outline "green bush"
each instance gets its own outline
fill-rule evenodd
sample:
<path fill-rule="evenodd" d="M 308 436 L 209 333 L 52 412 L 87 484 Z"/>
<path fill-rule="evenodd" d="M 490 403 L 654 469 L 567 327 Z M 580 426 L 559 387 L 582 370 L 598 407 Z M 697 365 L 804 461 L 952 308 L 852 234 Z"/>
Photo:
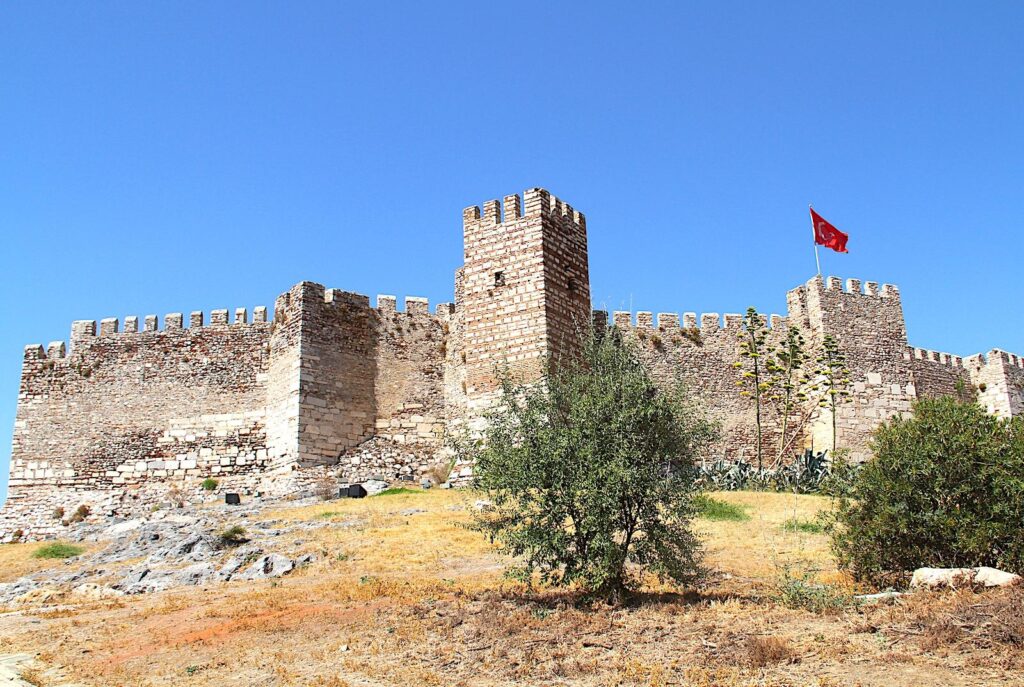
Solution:
<path fill-rule="evenodd" d="M 230 547 L 237 546 L 249 540 L 245 536 L 246 529 L 239 525 L 235 525 L 226 529 L 220 533 L 219 538 L 221 546 L 226 547 Z"/>
<path fill-rule="evenodd" d="M 216 479 L 210 478 L 206 478 L 201 482 L 201 486 L 203 490 L 209 491 L 213 491 L 217 488 L 219 483 Z"/>
<path fill-rule="evenodd" d="M 695 512 L 694 460 L 717 434 L 698 407 L 676 389 L 656 386 L 641 360 L 637 344 L 611 329 L 581 340 L 580 354 L 547 371 L 540 384 L 518 384 L 506 373 L 501 375 L 502 396 L 490 415 L 484 441 L 477 445 L 476 484 L 488 492 L 494 506 L 480 512 L 474 525 L 522 563 L 509 573 L 527 581 L 537 572 L 542 580 L 559 585 L 577 584 L 581 589 L 614 602 L 638 584 L 643 569 L 681 584 L 693 580 L 700 572 L 700 543 L 689 527 Z"/>
<path fill-rule="evenodd" d="M 751 519 L 744 507 L 709 497 L 705 495 L 701 495 L 694 498 L 697 517 L 712 521 L 746 521 Z"/>
<path fill-rule="evenodd" d="M 862 466 L 854 482 L 851 498 L 840 499 L 833 535 L 833 545 L 841 564 L 858 578 L 879 582 L 921 566 L 944 567 L 989 566 L 1024 574 L 1024 418 L 1006 421 L 987 414 L 980 406 L 947 398 L 918 400 L 911 419 L 894 418 L 875 431 L 872 448 L 875 457 Z"/>
<path fill-rule="evenodd" d="M 64 559 L 77 556 L 84 552 L 84 548 L 79 546 L 58 542 L 42 546 L 33 552 L 32 557 L 46 559 Z"/>

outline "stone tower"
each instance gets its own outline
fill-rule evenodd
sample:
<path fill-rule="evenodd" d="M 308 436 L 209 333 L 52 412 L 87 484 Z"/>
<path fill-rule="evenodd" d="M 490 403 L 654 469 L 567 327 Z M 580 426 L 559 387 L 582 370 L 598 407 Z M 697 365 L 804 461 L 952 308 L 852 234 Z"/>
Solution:
<path fill-rule="evenodd" d="M 465 385 L 469 410 L 486 407 L 497 389 L 496 370 L 506 366 L 513 375 L 524 380 L 537 377 L 546 358 L 556 361 L 575 346 L 578 328 L 587 326 L 591 318 L 590 292 L 585 217 L 544 189 L 535 188 L 525 191 L 522 201 L 518 195 L 506 196 L 502 205 L 496 200 L 485 202 L 482 211 L 476 205 L 463 211 L 464 259 L 458 307 L 464 317 Z"/>

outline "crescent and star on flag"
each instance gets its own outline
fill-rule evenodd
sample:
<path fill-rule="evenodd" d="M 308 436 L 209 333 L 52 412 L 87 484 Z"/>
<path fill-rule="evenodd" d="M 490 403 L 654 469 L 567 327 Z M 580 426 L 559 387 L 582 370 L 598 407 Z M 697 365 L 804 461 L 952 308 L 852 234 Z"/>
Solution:
<path fill-rule="evenodd" d="M 813 206 L 809 206 L 814 242 L 816 263 L 818 267 L 818 274 L 821 275 L 820 261 L 818 257 L 818 245 L 824 246 L 840 253 L 848 253 L 846 246 L 849 235 L 841 231 L 825 219 L 814 210 Z"/>

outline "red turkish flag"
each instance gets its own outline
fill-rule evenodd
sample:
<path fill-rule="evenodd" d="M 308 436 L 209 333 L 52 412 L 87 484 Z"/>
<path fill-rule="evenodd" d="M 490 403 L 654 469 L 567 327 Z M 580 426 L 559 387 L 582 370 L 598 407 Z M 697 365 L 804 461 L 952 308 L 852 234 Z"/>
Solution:
<path fill-rule="evenodd" d="M 832 249 L 837 252 L 843 253 L 847 253 L 846 245 L 849 235 L 839 230 L 833 225 L 823 218 L 810 207 L 810 212 L 814 233 L 815 243 Z"/>

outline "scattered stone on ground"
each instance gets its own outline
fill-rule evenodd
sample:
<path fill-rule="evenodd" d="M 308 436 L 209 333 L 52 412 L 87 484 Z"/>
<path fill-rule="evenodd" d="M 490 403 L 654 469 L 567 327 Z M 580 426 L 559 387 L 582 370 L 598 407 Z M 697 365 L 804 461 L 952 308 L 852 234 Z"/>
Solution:
<path fill-rule="evenodd" d="M 68 533 L 68 540 L 104 545 L 95 551 L 69 560 L 65 566 L 55 566 L 0 585 L 0 605 L 80 602 L 111 599 L 119 596 L 151 593 L 179 587 L 200 586 L 237 579 L 250 580 L 280 577 L 314 561 L 317 556 L 300 550 L 309 537 L 303 534 L 318 528 L 357 526 L 360 520 L 321 520 L 297 522 L 261 518 L 261 513 L 281 506 L 277 501 L 252 501 L 239 506 L 220 506 L 156 511 L 147 516 L 123 520 L 109 519 L 99 523 L 82 523 Z M 243 527 L 244 533 L 235 538 L 222 539 L 221 534 L 235 526 Z M 316 497 L 292 501 L 288 504 L 298 506 L 321 502 Z M 379 485 L 371 483 L 373 490 L 379 494 Z"/>

